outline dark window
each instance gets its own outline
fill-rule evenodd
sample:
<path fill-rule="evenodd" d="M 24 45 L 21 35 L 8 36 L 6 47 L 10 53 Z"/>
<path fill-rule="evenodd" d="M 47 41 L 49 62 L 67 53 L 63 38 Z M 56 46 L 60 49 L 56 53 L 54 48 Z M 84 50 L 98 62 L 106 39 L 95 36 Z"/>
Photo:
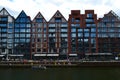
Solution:
<path fill-rule="evenodd" d="M 80 18 L 76 18 L 75 21 L 76 22 L 80 22 Z"/>
<path fill-rule="evenodd" d="M 7 21 L 9 19 L 6 17 L 2 17 L 1 16 L 0 21 Z"/>
<path fill-rule="evenodd" d="M 55 18 L 55 22 L 61 22 L 62 21 L 61 18 Z"/>
<path fill-rule="evenodd" d="M 36 18 L 36 22 L 43 22 L 43 19 L 41 18 Z"/>
<path fill-rule="evenodd" d="M 42 49 L 37 49 L 37 52 L 40 52 L 41 50 Z"/>

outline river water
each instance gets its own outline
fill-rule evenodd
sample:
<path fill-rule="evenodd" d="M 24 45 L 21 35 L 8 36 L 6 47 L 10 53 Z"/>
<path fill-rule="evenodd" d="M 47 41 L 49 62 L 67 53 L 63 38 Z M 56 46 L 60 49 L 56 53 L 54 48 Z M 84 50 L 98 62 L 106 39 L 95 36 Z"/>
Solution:
<path fill-rule="evenodd" d="M 78 68 L 48 68 L 45 70 L 32 69 L 28 68 L 13 68 L 15 69 L 11 68 L 13 69 L 9 68 L 1 68 L 0 71 L 0 80 L 120 80 L 120 69 L 119 67 L 115 68 L 117 67 L 95 67 L 91 68 L 87 67 L 83 68 L 84 67 L 80 68 L 82 67 Z"/>

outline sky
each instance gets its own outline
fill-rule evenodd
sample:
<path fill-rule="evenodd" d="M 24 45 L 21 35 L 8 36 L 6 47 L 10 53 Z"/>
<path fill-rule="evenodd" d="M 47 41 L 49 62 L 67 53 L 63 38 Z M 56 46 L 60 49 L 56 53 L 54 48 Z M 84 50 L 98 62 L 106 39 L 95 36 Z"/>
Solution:
<path fill-rule="evenodd" d="M 98 18 L 102 17 L 111 10 L 112 10 L 117 14 L 118 14 L 119 17 L 120 15 L 120 7 L 119 0 L 0 0 L 0 9 L 4 8 L 3 7 L 7 9 L 10 14 L 16 18 L 23 9 L 29 17 L 30 16 L 32 20 L 35 16 L 36 16 L 38 12 L 41 12 L 47 21 L 49 21 L 52 16 L 54 15 L 57 10 L 59 10 L 68 21 L 68 17 L 71 12 L 71 10 L 81 10 L 81 13 L 84 14 L 84 10 L 95 10 L 95 12 L 98 16 Z"/>

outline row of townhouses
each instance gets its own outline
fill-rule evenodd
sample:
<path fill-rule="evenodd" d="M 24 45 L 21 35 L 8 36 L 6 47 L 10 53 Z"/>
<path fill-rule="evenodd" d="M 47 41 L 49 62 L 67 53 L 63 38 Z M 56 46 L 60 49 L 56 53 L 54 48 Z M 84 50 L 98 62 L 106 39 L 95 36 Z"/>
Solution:
<path fill-rule="evenodd" d="M 13 58 L 38 59 L 45 58 L 67 58 L 73 56 L 80 58 L 84 58 L 86 54 L 87 55 L 108 55 L 112 53 L 116 54 L 120 52 L 120 20 L 119 16 L 112 11 L 111 11 L 106 14 L 105 13 L 103 18 L 98 18 L 96 13 L 95 15 L 94 10 L 85 10 L 85 13 L 83 14 L 80 13 L 80 10 L 72 10 L 67 21 L 58 9 L 49 21 L 45 19 L 43 15 L 39 12 L 35 17 L 33 20 L 22 10 L 19 15 L 15 19 L 4 7 L 0 12 L 0 58 L 4 57 L 4 58 L 8 57 Z"/>

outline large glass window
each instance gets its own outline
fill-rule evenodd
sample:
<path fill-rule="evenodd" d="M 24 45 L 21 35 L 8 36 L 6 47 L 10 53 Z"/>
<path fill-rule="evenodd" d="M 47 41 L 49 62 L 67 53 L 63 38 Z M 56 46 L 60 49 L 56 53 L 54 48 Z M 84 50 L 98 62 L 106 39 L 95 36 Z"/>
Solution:
<path fill-rule="evenodd" d="M 15 29 L 15 32 L 19 32 L 19 29 Z"/>
<path fill-rule="evenodd" d="M 92 19 L 86 19 L 86 22 L 94 22 L 94 20 Z"/>
<path fill-rule="evenodd" d="M 13 28 L 14 24 L 13 26 L 13 23 L 9 23 L 8 26 L 9 24 L 9 28 Z"/>
<path fill-rule="evenodd" d="M 24 28 L 26 27 L 26 24 L 20 24 L 20 29 L 21 27 Z"/>
<path fill-rule="evenodd" d="M 25 29 L 20 29 L 20 32 L 25 32 Z"/>
<path fill-rule="evenodd" d="M 2 37 L 7 37 L 7 34 L 2 34 Z"/>
<path fill-rule="evenodd" d="M 65 24 L 61 24 L 61 27 L 67 27 L 67 23 L 63 23 Z"/>
<path fill-rule="evenodd" d="M 43 18 L 36 18 L 36 22 L 39 23 L 39 22 L 43 22 Z"/>
<path fill-rule="evenodd" d="M 72 32 L 76 32 L 76 28 L 72 28 L 71 31 Z"/>
<path fill-rule="evenodd" d="M 26 34 L 26 37 L 30 37 L 30 34 Z"/>
<path fill-rule="evenodd" d="M 15 37 L 19 37 L 19 34 L 15 34 Z"/>
<path fill-rule="evenodd" d="M 96 28 L 92 28 L 91 31 L 92 32 L 96 32 Z"/>
<path fill-rule="evenodd" d="M 8 39 L 8 42 L 11 43 L 13 42 L 13 39 Z"/>
<path fill-rule="evenodd" d="M 20 42 L 25 42 L 25 39 L 20 39 Z"/>
<path fill-rule="evenodd" d="M 72 33 L 71 35 L 72 37 L 76 37 L 76 33 Z"/>
<path fill-rule="evenodd" d="M 26 29 L 26 32 L 30 32 L 30 29 Z"/>
<path fill-rule="evenodd" d="M 8 38 L 13 38 L 13 34 L 8 34 Z"/>
<path fill-rule="evenodd" d="M 89 14 L 87 14 L 87 18 L 92 18 L 93 16 L 91 13 Z"/>
<path fill-rule="evenodd" d="M 15 43 L 18 43 L 19 41 L 19 39 L 15 39 Z"/>
<path fill-rule="evenodd" d="M 75 18 L 75 22 L 80 22 L 80 18 Z"/>
<path fill-rule="evenodd" d="M 67 32 L 67 29 L 61 29 L 61 32 Z"/>
<path fill-rule="evenodd" d="M 25 34 L 20 34 L 20 37 L 25 37 Z"/>
<path fill-rule="evenodd" d="M 1 31 L 3 32 L 7 32 L 7 29 L 2 29 Z"/>
<path fill-rule="evenodd" d="M 96 33 L 91 33 L 91 37 L 96 37 Z"/>
<path fill-rule="evenodd" d="M 31 26 L 31 24 L 26 24 L 26 27 L 30 28 Z"/>
<path fill-rule="evenodd" d="M 89 37 L 89 33 L 85 33 L 85 37 Z"/>
<path fill-rule="evenodd" d="M 30 42 L 30 39 L 26 39 L 26 42 Z"/>
<path fill-rule="evenodd" d="M 49 24 L 49 27 L 55 27 L 55 24 Z"/>
<path fill-rule="evenodd" d="M 61 22 L 62 21 L 61 18 L 55 18 L 55 22 Z"/>
<path fill-rule="evenodd" d="M 8 29 L 8 33 L 12 33 L 13 31 L 13 29 Z"/>
<path fill-rule="evenodd" d="M 0 27 L 7 27 L 7 24 L 0 24 Z"/>
<path fill-rule="evenodd" d="M 26 22 L 26 18 L 20 18 L 20 22 Z"/>
<path fill-rule="evenodd" d="M 1 16 L 0 21 L 7 21 L 9 19 L 6 17 L 2 17 Z"/>

